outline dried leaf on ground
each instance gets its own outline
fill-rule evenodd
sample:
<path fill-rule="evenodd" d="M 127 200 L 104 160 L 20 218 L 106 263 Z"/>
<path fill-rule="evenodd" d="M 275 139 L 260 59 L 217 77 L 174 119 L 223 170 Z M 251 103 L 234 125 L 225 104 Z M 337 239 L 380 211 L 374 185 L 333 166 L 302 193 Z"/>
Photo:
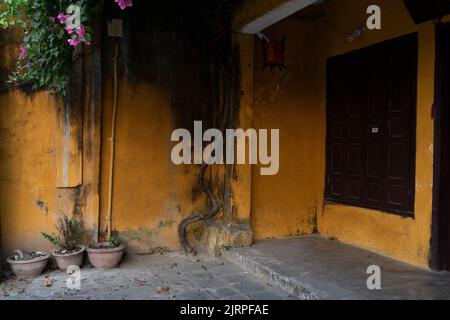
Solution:
<path fill-rule="evenodd" d="M 166 286 L 160 286 L 162 287 L 158 287 L 158 292 L 159 294 L 168 293 L 170 291 L 170 287 Z"/>
<path fill-rule="evenodd" d="M 44 282 L 44 283 L 46 287 L 50 287 L 52 286 L 54 281 L 51 279 L 50 278 L 46 278 Z"/>

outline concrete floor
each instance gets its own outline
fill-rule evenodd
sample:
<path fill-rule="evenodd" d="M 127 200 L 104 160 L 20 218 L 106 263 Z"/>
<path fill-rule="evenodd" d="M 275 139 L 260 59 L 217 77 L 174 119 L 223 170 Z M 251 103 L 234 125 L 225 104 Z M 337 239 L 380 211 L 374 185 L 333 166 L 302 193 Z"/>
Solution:
<path fill-rule="evenodd" d="M 437 273 L 418 269 L 373 253 L 340 243 L 340 242 L 313 236 L 309 237 L 262 241 L 256 243 L 253 247 L 234 249 L 223 254 L 226 258 L 249 271 L 260 279 L 279 287 L 302 299 L 383 299 L 387 300 L 410 299 L 450 299 L 450 273 Z M 381 268 L 381 290 L 369 290 L 367 286 L 368 277 L 367 268 L 375 264 Z"/>
<path fill-rule="evenodd" d="M 64 272 L 57 271 L 49 272 L 33 280 L 19 280 L 13 277 L 0 285 L 0 300 L 129 300 L 209 300 L 213 299 L 236 300 L 247 300 L 251 299 L 266 300 L 296 299 L 284 291 L 266 284 L 250 275 L 242 269 L 225 260 L 205 256 L 195 257 L 188 257 L 179 253 L 167 253 L 162 255 L 158 254 L 146 256 L 128 256 L 118 269 L 106 271 L 101 271 L 90 268 L 81 269 L 81 290 L 77 291 L 69 290 L 66 284 L 68 277 Z M 48 282 L 52 285 L 47 287 Z"/>

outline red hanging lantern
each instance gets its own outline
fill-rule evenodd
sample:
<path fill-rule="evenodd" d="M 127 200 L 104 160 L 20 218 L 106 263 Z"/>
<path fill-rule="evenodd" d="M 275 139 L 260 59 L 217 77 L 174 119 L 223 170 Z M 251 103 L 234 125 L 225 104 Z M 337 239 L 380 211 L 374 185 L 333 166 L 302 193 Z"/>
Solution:
<path fill-rule="evenodd" d="M 285 39 L 279 41 L 269 41 L 265 42 L 263 46 L 264 54 L 264 70 L 268 67 L 272 69 L 277 67 L 281 70 L 286 68 L 285 63 Z"/>

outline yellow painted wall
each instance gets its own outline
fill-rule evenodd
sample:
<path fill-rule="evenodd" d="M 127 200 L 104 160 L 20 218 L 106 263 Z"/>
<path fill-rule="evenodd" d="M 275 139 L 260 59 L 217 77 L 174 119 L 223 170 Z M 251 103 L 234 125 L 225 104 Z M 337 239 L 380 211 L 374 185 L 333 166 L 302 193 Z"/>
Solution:
<path fill-rule="evenodd" d="M 315 18 L 322 10 L 326 16 L 316 19 L 302 19 L 291 17 L 264 31 L 268 35 L 287 38 L 286 60 L 288 68 L 281 76 L 283 80 L 279 91 L 274 90 L 272 83 L 274 77 L 269 71 L 261 72 L 262 50 L 257 46 L 255 57 L 255 126 L 265 128 L 281 128 L 281 170 L 277 177 L 260 177 L 254 170 L 252 189 L 252 220 L 257 238 L 289 236 L 299 229 L 301 233 L 313 230 L 314 211 L 317 210 L 317 227 L 321 236 L 334 237 L 345 242 L 365 248 L 423 267 L 428 266 L 431 225 L 433 138 L 433 124 L 431 113 L 434 91 L 434 24 L 430 22 L 416 26 L 413 22 L 401 0 L 331 0 L 328 4 L 302 13 L 303 17 Z M 341 54 L 389 39 L 401 36 L 412 32 L 419 32 L 419 61 L 418 78 L 416 188 L 415 219 L 407 219 L 386 213 L 346 206 L 323 204 L 325 173 L 326 58 Z M 382 9 L 382 30 L 368 32 L 353 43 L 348 42 L 346 33 L 350 33 L 366 22 L 366 7 L 377 3 Z"/>
<path fill-rule="evenodd" d="M 40 231 L 53 231 L 56 198 L 55 177 L 55 151 L 53 147 L 55 127 L 55 108 L 53 100 L 48 94 L 42 93 L 31 96 L 28 96 L 16 90 L 4 95 L 0 95 L 0 137 L 1 141 L 0 156 L 0 203 L 1 225 L 1 238 L 4 255 L 10 254 L 13 249 L 37 250 L 50 249 L 49 243 L 41 237 Z"/>
<path fill-rule="evenodd" d="M 113 229 L 118 231 L 127 240 L 129 249 L 142 253 L 147 253 L 158 247 L 173 249 L 180 249 L 177 229 L 181 220 L 195 212 L 203 210 L 206 203 L 204 195 L 197 186 L 197 179 L 200 169 L 197 165 L 174 165 L 171 159 L 171 150 L 177 143 L 171 141 L 171 135 L 175 129 L 188 129 L 193 134 L 194 121 L 202 121 L 205 128 L 210 124 L 215 105 L 211 98 L 212 83 L 209 64 L 209 52 L 202 49 L 206 43 L 201 39 L 193 40 L 183 33 L 152 30 L 147 33 L 144 28 L 149 28 L 143 21 L 142 29 L 134 25 L 133 33 L 139 33 L 139 38 L 129 34 L 120 42 L 118 106 L 116 134 L 116 151 L 114 169 L 113 196 Z M 111 120 L 113 104 L 113 77 L 111 57 L 114 51 L 110 42 L 104 48 L 102 138 L 100 204 L 100 219 L 101 233 L 107 229 L 108 200 L 108 189 L 109 185 Z M 188 233 L 192 241 L 201 241 L 203 223 L 191 225 Z"/>
<path fill-rule="evenodd" d="M 57 195 L 55 186 L 56 174 L 55 168 L 56 160 L 54 145 L 56 128 L 56 102 L 49 94 L 43 92 L 31 95 L 26 94 L 18 89 L 0 92 L 0 195 L 1 241 L 4 258 L 15 249 L 39 250 L 52 248 L 40 235 L 40 231 L 53 230 L 55 208 Z M 0 30 L 0 63 L 2 87 L 8 71 L 17 57 L 19 42 L 15 34 Z"/>
<path fill-rule="evenodd" d="M 309 234 L 313 231 L 316 212 L 321 197 L 318 178 L 321 174 L 322 164 L 313 157 L 313 151 L 317 146 L 318 137 L 322 136 L 321 127 L 317 125 L 321 120 L 319 111 L 315 103 L 316 83 L 315 38 L 314 25 L 295 18 L 288 18 L 265 31 L 266 36 L 280 40 L 286 36 L 286 61 L 287 69 L 283 71 L 275 70 L 271 72 L 270 68 L 263 70 L 263 51 L 261 41 L 256 41 L 255 56 L 255 84 L 253 121 L 255 129 L 280 129 L 280 172 L 274 176 L 261 176 L 259 167 L 254 165 L 252 173 L 252 224 L 256 239 Z"/>
<path fill-rule="evenodd" d="M 128 50 L 122 50 L 120 58 L 116 151 L 114 177 L 113 208 L 113 226 L 128 242 L 128 249 L 142 253 L 150 253 L 156 248 L 179 249 L 177 226 L 182 219 L 196 211 L 203 210 L 206 202 L 204 196 L 198 189 L 194 191 L 199 171 L 199 166 L 175 166 L 170 159 L 173 144 L 170 139 L 173 130 L 179 128 L 192 129 L 194 120 L 204 120 L 207 126 L 212 114 L 207 93 L 201 92 L 208 89 L 209 68 L 195 42 L 189 47 L 182 34 L 161 34 L 161 41 L 156 42 L 160 51 L 152 49 L 152 72 L 140 72 L 150 65 L 140 64 L 131 58 L 131 67 L 137 72 L 129 72 Z M 70 150 L 83 155 L 81 160 L 69 165 L 69 174 L 79 174 L 81 185 L 68 188 L 58 188 L 58 173 L 61 169 L 63 145 L 61 115 L 61 103 L 45 92 L 27 95 L 18 90 L 11 90 L 0 93 L 0 132 L 1 136 L 0 163 L 0 192 L 1 242 L 4 254 L 8 255 L 16 248 L 28 250 L 50 250 L 51 246 L 41 235 L 42 231 L 53 233 L 56 218 L 62 214 L 81 214 L 87 230 L 86 244 L 96 239 L 98 230 L 103 240 L 107 224 L 107 212 L 109 177 L 110 135 L 113 91 L 110 47 L 104 46 L 104 62 L 101 141 L 101 162 L 95 158 L 99 148 L 96 142 L 99 128 L 95 118 L 100 106 L 93 107 L 90 100 L 91 88 L 84 88 L 84 109 L 82 121 L 76 123 L 84 128 L 74 128 L 71 121 L 71 131 L 83 134 L 83 141 L 75 145 L 83 150 Z M 19 36 L 13 41 L 8 37 L 0 38 L 1 76 L 5 76 L 17 57 L 20 40 Z M 203 234 L 202 224 L 195 224 L 188 229 L 191 242 L 200 241 Z M 144 47 L 138 54 L 147 59 Z M 90 74 L 86 71 L 85 80 L 88 87 Z M 182 50 L 186 47 L 193 48 L 189 53 Z M 100 177 L 100 194 L 96 181 Z M 99 215 L 97 201 L 99 195 L 100 209 Z M 238 213 L 243 216 L 245 211 L 238 209 Z M 174 62 L 181 61 L 182 68 Z"/>
<path fill-rule="evenodd" d="M 96 238 L 98 219 L 94 194 L 98 188 L 92 177 L 98 175 L 98 168 L 96 174 L 91 172 L 97 157 L 94 148 L 99 148 L 94 140 L 95 133 L 95 122 L 93 118 L 99 110 L 97 106 L 85 109 L 84 124 L 70 121 L 64 124 L 64 118 L 62 98 L 53 96 L 45 91 L 32 92 L 30 85 L 9 89 L 5 87 L 5 82 L 18 57 L 21 35 L 17 32 L 0 30 L 0 193 L 0 232 L 3 257 L 11 254 L 14 249 L 29 250 L 53 250 L 52 245 L 42 237 L 41 232 L 54 233 L 56 220 L 64 214 L 71 216 L 75 214 L 82 216 L 86 230 L 86 243 Z M 69 177 L 79 174 L 84 165 L 83 179 L 79 179 L 80 186 L 61 188 L 58 184 L 58 173 L 65 169 Z M 67 166 L 63 166 L 64 150 L 72 150 L 74 144 L 82 157 L 76 161 L 69 155 L 66 162 Z M 73 132 L 73 135 L 64 140 L 63 132 Z M 83 131 L 83 141 L 79 142 L 78 132 Z M 86 101 L 85 106 L 91 106 L 90 101 Z M 85 94 L 85 99 L 90 98 L 89 94 Z M 80 110 L 84 106 L 76 105 Z"/>
<path fill-rule="evenodd" d="M 117 138 L 114 177 L 113 208 L 113 227 L 129 240 L 128 247 L 140 253 L 147 253 L 158 247 L 173 249 L 179 248 L 177 227 L 181 219 L 191 214 L 193 209 L 192 192 L 198 173 L 198 168 L 186 166 L 175 166 L 170 159 L 172 145 L 170 139 L 172 132 L 176 128 L 168 94 L 160 88 L 143 83 L 135 87 L 125 80 L 120 82 L 117 124 Z M 112 93 L 112 81 L 106 81 L 104 85 L 104 103 L 102 144 L 101 189 L 101 224 L 105 230 L 107 223 L 107 216 L 109 157 L 110 150 L 109 139 L 111 127 Z"/>

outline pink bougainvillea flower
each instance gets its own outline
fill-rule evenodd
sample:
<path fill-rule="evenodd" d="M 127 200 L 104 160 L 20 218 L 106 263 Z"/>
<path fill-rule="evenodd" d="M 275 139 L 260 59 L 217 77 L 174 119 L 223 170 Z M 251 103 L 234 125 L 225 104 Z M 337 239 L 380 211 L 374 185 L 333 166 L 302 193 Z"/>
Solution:
<path fill-rule="evenodd" d="M 123 10 L 127 7 L 129 7 L 133 6 L 133 0 L 116 0 L 114 1 L 118 4 L 121 9 L 122 10 Z"/>
<path fill-rule="evenodd" d="M 84 37 L 86 35 L 86 31 L 84 26 L 82 24 L 79 29 L 76 32 L 79 37 Z"/>
<path fill-rule="evenodd" d="M 76 38 L 74 39 L 72 39 L 72 38 L 68 40 L 69 45 L 72 46 L 76 47 L 77 46 L 80 44 L 80 40 Z"/>
<path fill-rule="evenodd" d="M 55 23 L 56 19 L 55 17 L 51 16 L 49 17 L 51 18 L 49 18 L 52 23 Z"/>
<path fill-rule="evenodd" d="M 65 24 L 70 17 L 69 15 L 65 15 L 64 13 L 60 13 L 57 17 L 59 21 L 61 24 Z"/>
<path fill-rule="evenodd" d="M 72 28 L 68 26 L 66 27 L 65 28 L 66 32 L 70 35 L 74 33 L 74 32 L 73 28 Z"/>
<path fill-rule="evenodd" d="M 19 59 L 21 60 L 25 59 L 27 55 L 27 51 L 26 47 L 22 46 L 19 48 L 20 52 Z"/>
<path fill-rule="evenodd" d="M 52 27 L 50 27 L 50 32 L 53 33 L 55 32 L 55 29 Z"/>

